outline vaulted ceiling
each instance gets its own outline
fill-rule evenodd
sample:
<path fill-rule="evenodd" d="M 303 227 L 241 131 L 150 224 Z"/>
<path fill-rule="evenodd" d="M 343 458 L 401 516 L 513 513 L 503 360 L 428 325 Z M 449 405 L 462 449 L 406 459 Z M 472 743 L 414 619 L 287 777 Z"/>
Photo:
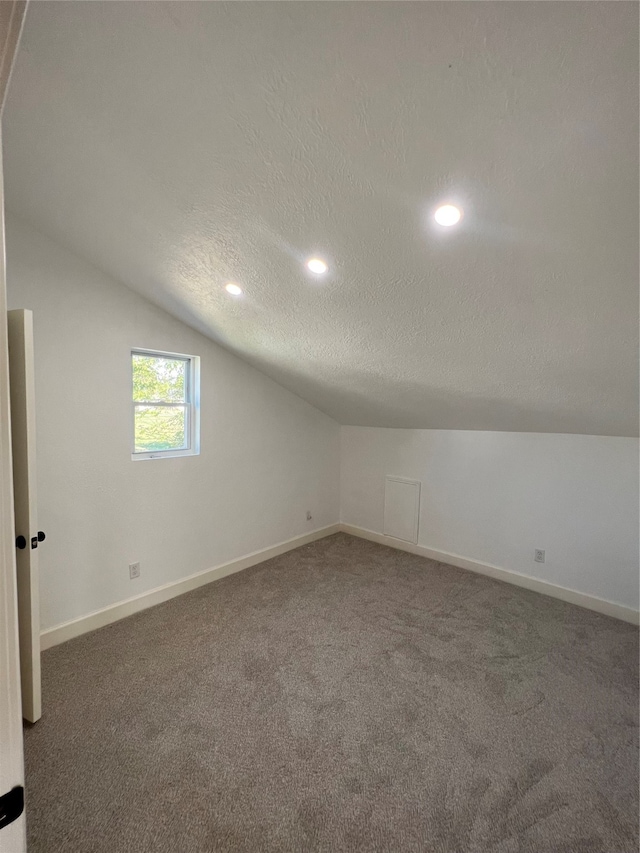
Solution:
<path fill-rule="evenodd" d="M 454 2 L 237 2 L 31 2 L 3 121 L 7 204 L 12 212 L 250 362 L 342 423 L 402 427 L 539 431 L 632 435 L 638 428 L 638 10 L 636 3 Z M 462 223 L 448 230 L 433 223 L 433 209 L 446 200 L 464 209 Z M 305 271 L 304 260 L 314 254 L 327 260 L 330 272 L 318 279 Z M 236 281 L 245 293 L 234 300 L 223 288 Z"/>

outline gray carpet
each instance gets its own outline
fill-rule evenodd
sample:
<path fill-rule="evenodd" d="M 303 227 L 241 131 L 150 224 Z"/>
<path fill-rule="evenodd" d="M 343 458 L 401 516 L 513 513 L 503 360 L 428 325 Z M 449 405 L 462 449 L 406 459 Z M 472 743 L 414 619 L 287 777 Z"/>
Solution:
<path fill-rule="evenodd" d="M 448 853 L 636 853 L 638 849 L 638 633 L 631 625 L 472 574 L 339 533 L 48 651 L 43 656 L 44 718 L 26 731 L 29 853 L 165 853 L 337 851 Z"/>

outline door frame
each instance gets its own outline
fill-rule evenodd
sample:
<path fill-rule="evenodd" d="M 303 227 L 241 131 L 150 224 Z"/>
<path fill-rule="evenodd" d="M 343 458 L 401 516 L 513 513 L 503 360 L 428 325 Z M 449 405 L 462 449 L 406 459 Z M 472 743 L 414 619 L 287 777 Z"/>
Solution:
<path fill-rule="evenodd" d="M 0 796 L 15 786 L 24 786 L 24 769 L 18 635 L 14 516 L 8 359 L 4 198 L 1 154 L 0 150 Z M 0 3 L 0 111 L 3 106 L 22 30 L 27 0 L 13 0 Z M 0 853 L 23 853 L 26 849 L 26 819 L 24 812 L 17 820 L 0 830 Z"/>

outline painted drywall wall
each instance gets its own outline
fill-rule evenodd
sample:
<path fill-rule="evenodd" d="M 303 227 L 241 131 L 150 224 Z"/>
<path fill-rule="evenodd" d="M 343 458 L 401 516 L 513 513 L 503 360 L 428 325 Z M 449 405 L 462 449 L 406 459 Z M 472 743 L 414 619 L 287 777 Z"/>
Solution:
<path fill-rule="evenodd" d="M 346 426 L 341 429 L 341 522 L 381 533 L 383 529 L 384 479 L 387 474 L 420 480 L 422 484 L 418 545 L 493 565 L 636 609 L 639 603 L 638 546 L 638 441 L 631 438 L 557 434 L 385 429 Z M 533 561 L 534 548 L 546 550 L 546 561 L 542 566 Z"/>
<path fill-rule="evenodd" d="M 9 308 L 26 307 L 34 311 L 37 418 L 39 527 L 48 534 L 40 556 L 42 625 L 45 629 L 181 578 L 336 522 L 339 510 L 339 427 L 333 420 L 225 350 L 10 216 L 7 231 L 8 287 Z M 133 462 L 131 458 L 130 350 L 134 346 L 201 356 L 201 452 L 200 456 Z M 129 580 L 128 563 L 141 562 L 141 578 Z"/>

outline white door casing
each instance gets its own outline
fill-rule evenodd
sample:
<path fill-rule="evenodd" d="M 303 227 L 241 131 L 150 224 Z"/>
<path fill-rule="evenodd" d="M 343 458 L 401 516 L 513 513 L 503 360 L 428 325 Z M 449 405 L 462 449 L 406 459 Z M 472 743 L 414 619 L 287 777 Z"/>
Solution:
<path fill-rule="evenodd" d="M 13 488 L 9 388 L 9 378 L 6 309 L 6 274 L 4 228 L 4 199 L 0 147 L 0 795 L 15 787 L 24 785 L 21 697 L 19 665 L 17 596 L 14 532 Z M 26 6 L 26 2 L 2 2 L 0 6 L 0 108 L 4 101 L 14 57 L 17 49 Z M 26 821 L 24 812 L 18 819 L 0 830 L 0 853 L 26 853 Z"/>
<path fill-rule="evenodd" d="M 0 204 L 0 582 L 0 795 L 24 783 L 21 693 L 19 658 L 17 596 L 13 494 L 12 454 L 10 416 L 9 384 L 4 237 L 4 206 Z M 0 830 L 0 853 L 23 853 L 26 849 L 26 824 L 24 816 Z"/>

